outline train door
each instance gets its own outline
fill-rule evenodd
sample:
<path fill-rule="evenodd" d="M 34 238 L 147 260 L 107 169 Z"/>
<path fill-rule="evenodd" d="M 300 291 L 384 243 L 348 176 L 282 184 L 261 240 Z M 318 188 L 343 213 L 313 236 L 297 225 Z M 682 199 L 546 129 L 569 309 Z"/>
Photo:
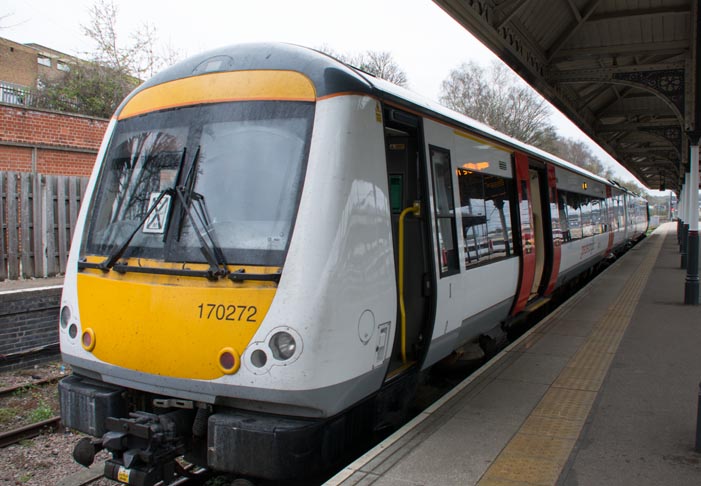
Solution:
<path fill-rule="evenodd" d="M 531 288 L 529 300 L 549 295 L 554 289 L 558 272 L 559 272 L 561 236 L 559 222 L 559 214 L 557 204 L 556 179 L 554 167 L 532 160 L 529 167 L 530 187 L 532 192 L 533 208 L 533 225 L 534 229 L 536 261 L 534 278 Z"/>
<path fill-rule="evenodd" d="M 529 300 L 537 296 L 540 286 L 543 274 L 545 263 L 545 249 L 543 227 L 543 221 L 544 213 L 542 206 L 540 187 L 540 179 L 538 171 L 533 169 L 529 169 L 530 184 L 532 204 L 532 223 L 531 223 L 534 240 L 535 264 L 534 275 L 529 296 Z"/>
<path fill-rule="evenodd" d="M 421 360 L 430 334 L 429 324 L 431 320 L 433 285 L 430 268 L 428 227 L 430 219 L 427 214 L 425 164 L 421 149 L 422 145 L 421 118 L 393 108 L 385 108 L 384 113 L 386 151 L 395 264 L 397 276 L 398 302 L 397 324 L 387 379 L 391 379 Z"/>
<path fill-rule="evenodd" d="M 560 221 L 560 212 L 557 188 L 557 179 L 556 170 L 553 165 L 548 164 L 546 167 L 547 173 L 547 183 L 542 192 L 547 195 L 549 208 L 550 224 L 544 226 L 546 245 L 549 249 L 549 255 L 546 260 L 550 263 L 546 273 L 550 277 L 546 284 L 546 279 L 543 279 L 545 297 L 552 294 L 556 287 L 560 269 L 563 236 Z"/>
<path fill-rule="evenodd" d="M 554 240 L 560 240 L 554 237 L 554 226 L 559 227 L 556 203 L 556 194 L 554 173 L 542 162 L 531 160 L 524 154 L 518 152 L 514 154 L 515 162 L 521 236 L 521 267 L 519 288 L 512 312 L 513 316 L 524 309 L 528 303 L 551 292 L 554 285 L 552 278 L 559 268 L 559 252 L 554 251 Z"/>
<path fill-rule="evenodd" d="M 608 239 L 607 248 L 606 252 L 607 256 L 611 253 L 614 245 L 614 233 L 617 229 L 616 226 L 614 214 L 614 200 L 611 186 L 606 186 L 606 198 L 605 202 L 606 212 L 606 222 L 605 229 L 608 233 Z"/>

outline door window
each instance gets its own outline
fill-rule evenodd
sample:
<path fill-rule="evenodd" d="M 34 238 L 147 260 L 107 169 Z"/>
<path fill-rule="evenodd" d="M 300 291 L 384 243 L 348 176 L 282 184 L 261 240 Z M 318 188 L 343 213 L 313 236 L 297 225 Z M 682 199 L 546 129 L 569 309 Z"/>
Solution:
<path fill-rule="evenodd" d="M 450 154 L 448 150 L 430 146 L 429 149 L 433 173 L 437 244 L 439 255 L 439 265 L 441 277 L 459 272 L 455 225 L 455 214 L 453 188 Z"/>

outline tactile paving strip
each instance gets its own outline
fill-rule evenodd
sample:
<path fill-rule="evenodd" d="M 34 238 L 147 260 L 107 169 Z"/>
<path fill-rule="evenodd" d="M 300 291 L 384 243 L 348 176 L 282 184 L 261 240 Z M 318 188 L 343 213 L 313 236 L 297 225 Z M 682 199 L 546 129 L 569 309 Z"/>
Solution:
<path fill-rule="evenodd" d="M 652 234 L 644 260 L 630 278 L 598 324 L 594 326 L 586 340 L 570 360 L 518 431 L 487 470 L 479 482 L 478 486 L 555 485 L 582 429 L 644 288 L 664 241 L 664 234 Z"/>

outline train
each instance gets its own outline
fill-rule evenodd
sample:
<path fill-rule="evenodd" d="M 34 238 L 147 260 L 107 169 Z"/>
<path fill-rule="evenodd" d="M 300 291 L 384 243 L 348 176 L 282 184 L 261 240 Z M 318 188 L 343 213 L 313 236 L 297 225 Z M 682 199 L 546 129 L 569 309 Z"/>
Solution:
<path fill-rule="evenodd" d="M 616 184 L 311 48 L 279 43 L 234 45 L 190 57 L 146 81 L 123 101 L 109 122 L 78 218 L 64 280 L 59 327 L 62 358 L 73 370 L 59 385 L 62 423 L 87 434 L 72 451 L 77 461 L 88 466 L 101 449 L 111 452 L 104 475 L 121 483 L 148 486 L 185 474 L 178 457 L 208 469 L 243 477 L 279 480 L 304 477 L 336 462 L 363 437 L 394 424 L 416 389 L 419 374 L 465 347 L 496 334 L 585 273 L 641 238 L 648 228 L 647 201 Z"/>

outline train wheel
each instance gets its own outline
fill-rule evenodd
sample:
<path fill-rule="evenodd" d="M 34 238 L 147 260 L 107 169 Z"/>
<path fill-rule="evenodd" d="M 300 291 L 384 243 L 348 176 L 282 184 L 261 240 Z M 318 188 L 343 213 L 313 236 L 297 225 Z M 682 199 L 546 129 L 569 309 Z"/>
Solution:
<path fill-rule="evenodd" d="M 255 486 L 255 484 L 249 480 L 243 478 L 239 478 L 234 480 L 230 483 L 230 486 Z"/>

